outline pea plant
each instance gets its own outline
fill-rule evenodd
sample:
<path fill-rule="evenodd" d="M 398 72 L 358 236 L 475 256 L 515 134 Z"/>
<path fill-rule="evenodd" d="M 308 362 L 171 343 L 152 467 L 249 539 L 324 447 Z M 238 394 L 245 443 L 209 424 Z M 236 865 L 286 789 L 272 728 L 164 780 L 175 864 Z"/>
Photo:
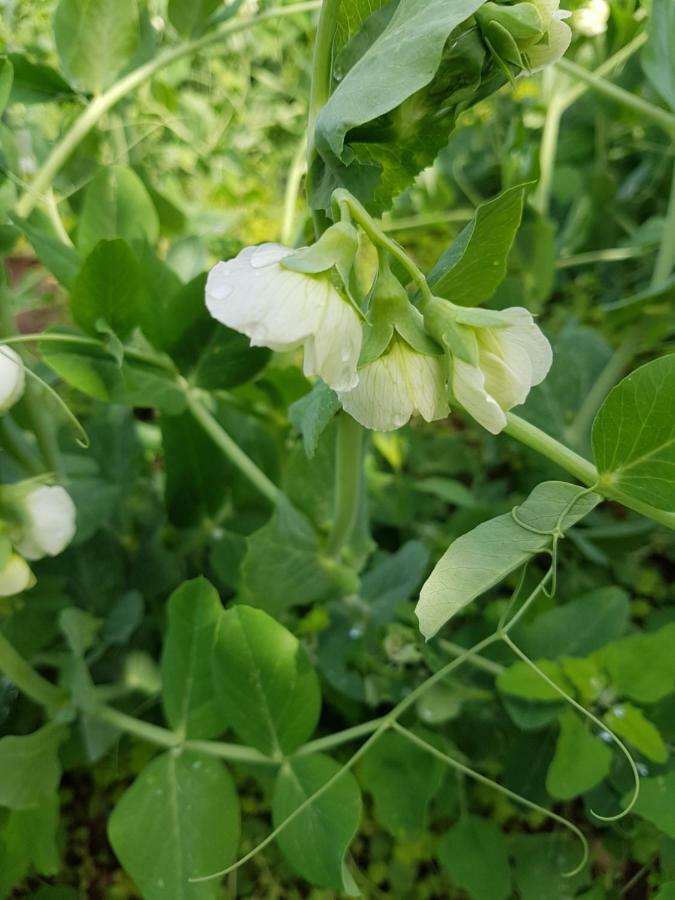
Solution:
<path fill-rule="evenodd" d="M 313 0 L 287 4 L 114 0 L 60 0 L 44 9 L 6 2 L 5 55 L 0 58 L 0 449 L 0 897 L 236 897 L 439 896 L 488 900 L 675 895 L 675 594 L 675 356 L 671 350 L 675 288 L 675 4 L 585 0 L 560 10 L 558 0 Z"/>

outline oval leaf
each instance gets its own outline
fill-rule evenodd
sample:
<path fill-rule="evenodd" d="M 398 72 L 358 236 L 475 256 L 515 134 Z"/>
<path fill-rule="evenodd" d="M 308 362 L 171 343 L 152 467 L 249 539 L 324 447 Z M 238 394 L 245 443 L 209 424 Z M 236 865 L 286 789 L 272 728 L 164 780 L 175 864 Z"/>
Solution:
<path fill-rule="evenodd" d="M 240 818 L 238 799 L 232 779 L 220 760 L 193 754 L 170 751 L 153 760 L 141 773 L 118 803 L 109 820 L 108 835 L 116 855 L 146 900 L 208 900 L 222 896 L 218 880 L 190 884 L 189 879 L 221 870 L 233 860 L 239 842 Z"/>
<path fill-rule="evenodd" d="M 675 381 L 675 353 L 653 361 L 639 368 L 620 382 L 609 394 L 599 411 L 593 424 L 592 441 L 596 464 L 605 484 L 619 489 L 629 496 L 668 511 L 675 511 Z"/>
<path fill-rule="evenodd" d="M 322 795 L 287 826 L 276 839 L 284 855 L 297 873 L 316 886 L 331 888 L 355 897 L 359 892 L 345 862 L 345 854 L 359 827 L 362 809 L 361 796 L 356 779 L 349 771 L 344 771 L 340 778 Z M 276 827 L 341 769 L 340 764 L 326 755 L 316 754 L 289 761 L 280 769 L 275 785 L 273 799 L 273 820 Z"/>
<path fill-rule="evenodd" d="M 241 739 L 268 755 L 290 753 L 311 736 L 319 719 L 321 697 L 318 678 L 297 638 L 265 612 L 242 605 L 226 611 L 221 617 L 213 657 L 214 685 L 221 709 Z"/>

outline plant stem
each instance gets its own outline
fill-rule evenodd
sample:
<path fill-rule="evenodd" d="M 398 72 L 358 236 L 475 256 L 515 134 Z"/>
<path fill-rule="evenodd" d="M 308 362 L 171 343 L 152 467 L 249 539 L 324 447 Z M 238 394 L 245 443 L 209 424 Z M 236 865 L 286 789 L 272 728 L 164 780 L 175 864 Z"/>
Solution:
<path fill-rule="evenodd" d="M 194 417 L 224 454 L 257 489 L 273 504 L 277 504 L 283 493 L 234 441 L 212 415 L 193 389 L 186 389 L 186 396 L 187 405 Z"/>
<path fill-rule="evenodd" d="M 363 427 L 344 411 L 338 417 L 338 426 L 336 450 L 335 493 L 334 519 L 331 533 L 328 538 L 326 547 L 328 554 L 334 558 L 338 558 L 343 548 L 351 536 L 357 516 L 360 502 L 363 474 Z"/>
<path fill-rule="evenodd" d="M 658 287 L 667 282 L 675 265 L 675 164 L 674 164 L 667 212 L 663 228 L 662 237 L 651 282 L 651 287 Z"/>
<path fill-rule="evenodd" d="M 314 150 L 314 134 L 316 122 L 321 109 L 330 96 L 332 84 L 332 50 L 340 4 L 341 0 L 323 0 L 319 17 L 315 41 L 312 69 L 308 123 L 308 159 L 310 163 Z"/>
<path fill-rule="evenodd" d="M 293 240 L 296 205 L 301 181 L 306 168 L 306 150 L 307 136 L 303 135 L 299 143 L 293 158 L 286 183 L 281 231 L 281 244 L 290 245 Z"/>
<path fill-rule="evenodd" d="M 594 74 L 601 77 L 609 74 L 612 70 L 626 62 L 647 42 L 647 35 L 646 31 L 641 31 L 635 38 L 621 48 L 614 54 L 608 58 L 594 70 Z M 587 91 L 589 86 L 587 83 L 583 82 L 577 84 L 566 92 L 564 96 L 564 103 L 565 109 L 569 107 Z"/>
<path fill-rule="evenodd" d="M 635 248 L 609 248 L 576 254 L 561 258 L 556 261 L 556 268 L 562 269 L 599 263 L 613 263 L 643 257 L 654 251 L 655 247 L 639 247 Z"/>
<path fill-rule="evenodd" d="M 77 346 L 86 346 L 100 350 L 105 353 L 111 353 L 104 343 L 99 340 L 81 335 L 62 334 L 45 332 L 14 335 L 0 339 L 0 344 L 12 345 L 26 343 L 62 343 Z M 155 366 L 175 375 L 176 371 L 171 361 L 167 358 L 137 350 L 124 346 L 124 356 L 145 364 Z"/>
<path fill-rule="evenodd" d="M 122 78 L 101 94 L 93 99 L 62 139 L 54 148 L 36 175 L 32 183 L 16 205 L 16 213 L 23 218 L 27 217 L 48 190 L 56 176 L 76 148 L 107 111 L 132 91 L 149 79 L 157 72 L 169 64 L 219 43 L 227 36 L 254 26 L 273 18 L 292 15 L 317 9 L 319 5 L 318 0 L 309 0 L 282 7 L 275 7 L 253 17 L 233 20 L 214 32 L 184 43 L 159 55 Z"/>
<path fill-rule="evenodd" d="M 466 662 L 471 665 L 494 676 L 500 675 L 504 670 L 504 666 L 475 653 L 466 657 Z M 439 639 L 439 645 L 441 649 L 455 656 L 463 656 L 466 652 L 466 648 L 445 639 Z"/>
<path fill-rule="evenodd" d="M 670 135 L 675 134 L 675 116 L 655 105 L 606 80 L 596 72 L 591 72 L 567 59 L 562 59 L 557 64 L 558 69 L 573 77 L 604 96 L 635 112 L 645 119 L 662 128 Z"/>
<path fill-rule="evenodd" d="M 0 632 L 0 669 L 11 682 L 23 693 L 37 703 L 49 709 L 63 705 L 68 699 L 68 694 L 63 690 L 45 679 L 31 667 Z"/>
<path fill-rule="evenodd" d="M 547 87 L 548 103 L 539 154 L 539 167 L 540 171 L 539 180 L 533 199 L 533 204 L 536 210 L 544 217 L 548 216 L 552 183 L 561 118 L 564 111 L 564 107 L 555 91 L 555 71 L 550 69 L 544 72 L 545 83 Z"/>
<path fill-rule="evenodd" d="M 504 432 L 552 461 L 600 495 L 607 499 L 616 501 L 629 508 L 657 522 L 675 530 L 675 513 L 661 510 L 628 496 L 623 492 L 605 484 L 595 466 L 590 462 L 532 424 L 509 412 L 507 416 L 507 425 Z"/>
<path fill-rule="evenodd" d="M 294 756 L 303 756 L 318 752 L 323 752 L 365 736 L 371 734 L 379 728 L 385 721 L 385 717 L 380 717 L 327 736 L 310 741 L 303 745 L 295 752 Z"/>

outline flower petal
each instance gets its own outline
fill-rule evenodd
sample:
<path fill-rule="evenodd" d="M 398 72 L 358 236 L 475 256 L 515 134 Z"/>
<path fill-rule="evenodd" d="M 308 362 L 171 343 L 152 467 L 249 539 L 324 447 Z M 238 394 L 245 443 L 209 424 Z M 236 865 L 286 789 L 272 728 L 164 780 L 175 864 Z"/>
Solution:
<path fill-rule="evenodd" d="M 351 391 L 358 383 L 357 365 L 361 351 L 363 331 L 359 318 L 353 307 L 331 288 L 331 293 L 326 295 L 322 315 L 317 326 L 316 333 L 305 342 L 304 372 L 308 375 L 318 375 L 335 391 Z"/>
<path fill-rule="evenodd" d="M 531 72 L 536 71 L 561 59 L 571 43 L 572 35 L 571 28 L 558 17 L 554 17 L 550 23 L 547 37 L 538 44 L 526 50 Z"/>
<path fill-rule="evenodd" d="M 0 597 L 6 597 L 15 595 L 22 592 L 33 585 L 35 581 L 33 574 L 24 559 L 16 554 L 12 553 L 0 573 Z"/>
<path fill-rule="evenodd" d="M 46 555 L 56 556 L 69 544 L 75 533 L 76 510 L 72 500 L 67 492 L 60 486 L 41 486 L 28 493 L 24 502 L 25 506 L 26 528 L 21 540 L 17 544 L 17 550 L 27 558 L 32 560 L 39 559 Z"/>
<path fill-rule="evenodd" d="M 495 399 L 488 394 L 485 388 L 485 381 L 483 373 L 480 368 L 470 365 L 455 357 L 453 361 L 452 384 L 453 393 L 458 401 L 466 411 L 491 433 L 496 434 L 500 433 L 507 423 L 505 414 Z"/>
<path fill-rule="evenodd" d="M 8 410 L 22 396 L 25 385 L 25 373 L 23 363 L 18 353 L 9 346 L 1 346 L 0 351 L 0 413 Z"/>
<path fill-rule="evenodd" d="M 353 390 L 340 396 L 344 409 L 363 426 L 375 431 L 390 431 L 400 428 L 408 422 L 413 412 L 413 403 L 399 358 L 395 341 L 392 348 L 373 362 L 359 369 L 359 383 Z"/>
<path fill-rule="evenodd" d="M 414 408 L 428 423 L 446 417 L 451 413 L 448 405 L 443 363 L 440 358 L 416 352 L 401 342 L 400 354 L 402 362 L 405 368 L 409 394 L 412 400 Z"/>
<path fill-rule="evenodd" d="M 524 353 L 528 356 L 531 366 L 531 386 L 541 383 L 549 372 L 553 359 L 551 345 L 539 327 L 531 319 L 528 323 L 507 328 L 500 332 L 499 337 L 504 357 L 510 368 L 517 369 L 515 358 Z"/>

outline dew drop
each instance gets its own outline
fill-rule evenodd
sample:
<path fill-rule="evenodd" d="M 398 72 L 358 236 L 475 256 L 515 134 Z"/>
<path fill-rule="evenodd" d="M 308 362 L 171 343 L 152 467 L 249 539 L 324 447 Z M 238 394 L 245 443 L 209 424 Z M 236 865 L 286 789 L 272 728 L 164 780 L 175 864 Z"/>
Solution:
<path fill-rule="evenodd" d="M 227 283 L 220 283 L 212 287 L 209 287 L 209 293 L 212 298 L 217 301 L 222 301 L 227 299 L 233 292 L 233 287 Z"/>

